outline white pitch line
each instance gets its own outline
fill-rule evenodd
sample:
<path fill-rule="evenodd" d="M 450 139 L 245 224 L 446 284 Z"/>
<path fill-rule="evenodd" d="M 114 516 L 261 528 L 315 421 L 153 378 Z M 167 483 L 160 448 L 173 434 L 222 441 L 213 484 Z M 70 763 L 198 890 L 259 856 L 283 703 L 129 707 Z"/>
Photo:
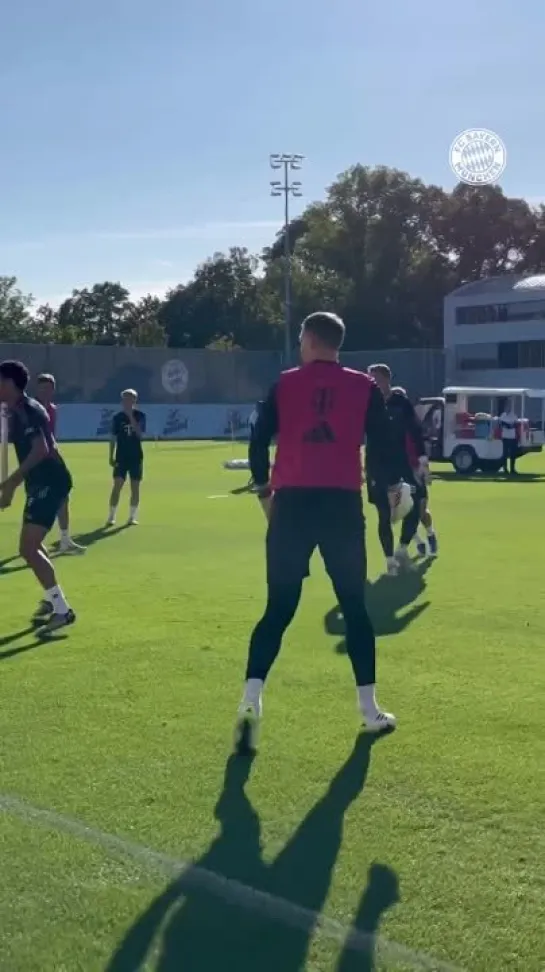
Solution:
<path fill-rule="evenodd" d="M 0 795 L 0 811 L 31 824 L 41 825 L 58 832 L 66 833 L 99 847 L 112 854 L 118 854 L 138 862 L 147 870 L 157 870 L 171 877 L 180 877 L 180 891 L 187 889 L 202 890 L 247 910 L 258 912 L 287 926 L 339 942 L 352 951 L 362 954 L 372 952 L 385 958 L 404 962 L 414 969 L 436 972 L 463 972 L 463 970 L 384 938 L 365 933 L 287 900 L 253 888 L 201 867 L 87 825 L 82 822 L 53 811 L 36 807 L 10 795 Z"/>
<path fill-rule="evenodd" d="M 230 494 L 215 494 L 214 495 L 210 495 L 206 498 L 210 499 L 213 499 L 228 498 Z"/>

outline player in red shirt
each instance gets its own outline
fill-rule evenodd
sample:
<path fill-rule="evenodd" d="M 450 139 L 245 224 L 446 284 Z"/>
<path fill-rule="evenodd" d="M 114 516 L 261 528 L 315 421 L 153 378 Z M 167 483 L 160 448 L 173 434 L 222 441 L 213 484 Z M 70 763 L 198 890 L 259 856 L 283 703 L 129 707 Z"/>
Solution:
<path fill-rule="evenodd" d="M 56 438 L 57 416 L 57 409 L 53 401 L 56 389 L 56 383 L 53 374 L 39 374 L 37 381 L 37 399 L 46 411 L 49 419 L 50 429 L 54 438 Z M 59 553 L 64 554 L 81 554 L 85 553 L 85 548 L 77 543 L 70 537 L 69 524 L 69 503 L 68 498 L 59 511 L 58 518 L 60 533 Z"/>
<path fill-rule="evenodd" d="M 302 324 L 300 340 L 302 367 L 283 372 L 260 409 L 249 444 L 250 471 L 269 522 L 266 541 L 267 601 L 265 612 L 251 635 L 243 698 L 238 713 L 236 736 L 237 749 L 255 749 L 264 685 L 280 649 L 283 635 L 295 615 L 312 553 L 317 546 L 335 590 L 346 627 L 346 645 L 357 688 L 358 705 L 366 731 L 376 733 L 395 728 L 395 716 L 380 709 L 375 696 L 375 636 L 365 603 L 366 564 L 365 521 L 362 504 L 361 446 L 365 438 L 376 456 L 376 475 L 393 509 L 400 501 L 400 477 L 385 400 L 370 375 L 340 366 L 339 353 L 346 332 L 343 321 L 332 313 L 312 313 Z M 270 467 L 269 446 L 274 439 L 277 444 L 274 465 Z"/>

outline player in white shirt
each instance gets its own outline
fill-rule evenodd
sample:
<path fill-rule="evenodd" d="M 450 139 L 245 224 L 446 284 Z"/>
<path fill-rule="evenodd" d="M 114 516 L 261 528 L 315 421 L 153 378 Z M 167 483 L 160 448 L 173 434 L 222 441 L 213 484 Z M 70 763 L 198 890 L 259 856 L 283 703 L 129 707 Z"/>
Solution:
<path fill-rule="evenodd" d="M 518 419 L 511 402 L 508 399 L 505 403 L 504 409 L 499 418 L 503 447 L 503 468 L 506 474 L 511 475 L 516 475 L 517 471 L 515 465 L 518 454 L 517 425 Z"/>

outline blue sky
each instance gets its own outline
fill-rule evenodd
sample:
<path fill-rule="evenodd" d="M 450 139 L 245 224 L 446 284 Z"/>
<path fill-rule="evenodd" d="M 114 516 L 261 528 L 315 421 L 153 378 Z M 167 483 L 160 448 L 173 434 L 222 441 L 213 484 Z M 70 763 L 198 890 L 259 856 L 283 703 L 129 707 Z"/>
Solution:
<path fill-rule="evenodd" d="M 269 197 L 269 152 L 299 152 L 307 156 L 303 173 L 304 195 L 292 212 L 319 197 L 339 172 L 356 162 L 391 165 L 450 188 L 456 181 L 447 163 L 450 142 L 463 129 L 482 126 L 497 132 L 507 145 L 508 163 L 501 184 L 506 192 L 536 200 L 545 197 L 543 99 L 540 77 L 545 19 L 545 4 L 526 0 L 524 7 L 509 0 L 479 0 L 471 5 L 430 0 L 284 0 L 229 3 L 223 0 L 20 0 L 3 8 L 0 65 L 2 108 L 0 274 L 12 274 L 39 300 L 59 301 L 75 287 L 106 279 L 121 280 L 137 296 L 148 291 L 159 293 L 190 276 L 197 262 L 234 243 L 258 250 L 270 241 L 282 218 L 281 200 Z"/>

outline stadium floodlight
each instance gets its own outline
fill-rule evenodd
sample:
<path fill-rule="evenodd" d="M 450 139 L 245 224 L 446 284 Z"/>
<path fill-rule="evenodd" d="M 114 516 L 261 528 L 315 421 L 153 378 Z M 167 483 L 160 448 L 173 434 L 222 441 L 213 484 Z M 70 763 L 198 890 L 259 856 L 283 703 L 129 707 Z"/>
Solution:
<path fill-rule="evenodd" d="M 275 197 L 284 196 L 284 272 L 285 346 L 285 364 L 289 365 L 291 357 L 291 277 L 292 273 L 291 260 L 291 251 L 289 235 L 289 200 L 290 196 L 299 197 L 303 195 L 301 181 L 290 181 L 290 171 L 297 171 L 301 169 L 304 161 L 304 156 L 299 154 L 287 154 L 271 154 L 269 159 L 271 170 L 283 170 L 283 180 L 274 180 L 270 182 L 271 196 Z"/>

